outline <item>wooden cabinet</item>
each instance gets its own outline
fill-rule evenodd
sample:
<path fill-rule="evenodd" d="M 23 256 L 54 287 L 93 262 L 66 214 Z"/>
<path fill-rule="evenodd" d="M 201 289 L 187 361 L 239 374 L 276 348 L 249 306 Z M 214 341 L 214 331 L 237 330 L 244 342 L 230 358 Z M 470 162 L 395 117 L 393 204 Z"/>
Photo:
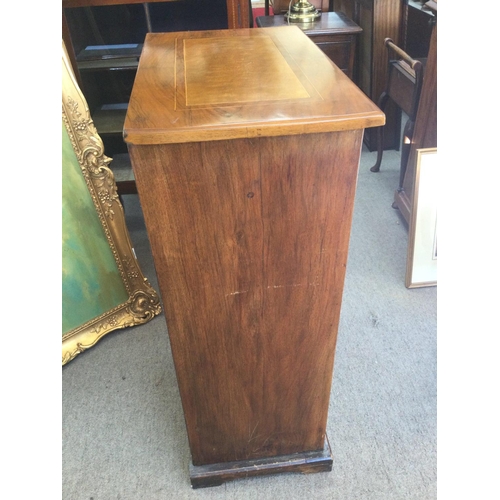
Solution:
<path fill-rule="evenodd" d="M 357 50 L 355 77 L 355 81 L 370 99 L 377 103 L 380 95 L 385 90 L 387 79 L 387 51 L 384 44 L 384 39 L 388 37 L 392 39 L 396 45 L 400 45 L 400 37 L 403 2 L 399 0 L 334 0 L 334 10 L 346 13 L 348 17 L 361 27 L 363 31 L 360 35 Z M 384 149 L 399 149 L 400 145 L 401 114 L 393 103 L 389 103 L 386 109 L 386 127 L 384 133 Z M 365 131 L 364 141 L 370 151 L 375 150 L 377 145 L 377 135 L 375 129 Z"/>
<path fill-rule="evenodd" d="M 297 23 L 297 25 L 340 69 L 352 79 L 353 78 L 356 43 L 358 35 L 362 32 L 361 28 L 351 20 L 343 12 L 323 12 L 320 18 L 314 22 L 306 23 Z M 264 27 L 283 26 L 288 24 L 285 20 L 283 15 L 275 15 L 273 16 L 263 16 L 256 19 L 257 27 Z"/>
<path fill-rule="evenodd" d="M 326 434 L 327 414 L 363 129 L 383 125 L 385 116 L 343 72 L 327 58 L 296 25 L 260 29 L 152 34 L 147 36 L 125 121 L 124 137 L 128 145 L 161 290 L 192 457 L 191 480 L 194 487 L 216 485 L 230 479 L 289 471 L 308 472 L 331 470 L 332 460 Z"/>

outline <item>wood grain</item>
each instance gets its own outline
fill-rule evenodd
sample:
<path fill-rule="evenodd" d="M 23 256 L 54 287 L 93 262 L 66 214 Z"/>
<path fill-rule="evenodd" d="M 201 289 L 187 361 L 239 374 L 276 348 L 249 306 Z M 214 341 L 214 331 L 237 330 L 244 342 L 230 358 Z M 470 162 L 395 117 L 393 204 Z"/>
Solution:
<path fill-rule="evenodd" d="M 385 124 L 385 117 L 377 107 L 310 39 L 297 26 L 232 30 L 154 34 L 147 35 L 128 108 L 124 129 L 125 142 L 136 144 L 159 144 L 324 132 L 329 131 L 361 129 Z M 195 70 L 208 77 L 206 88 L 202 85 L 192 86 L 188 73 L 198 66 L 208 68 Z M 248 65 L 242 66 L 242 59 L 234 49 L 236 41 L 243 52 L 248 44 L 257 49 L 249 55 Z M 226 84 L 217 102 L 213 102 L 213 89 L 221 89 L 222 81 Z M 242 86 L 242 79 L 234 76 L 235 71 L 247 75 L 248 85 Z M 196 53 L 192 47 L 195 41 L 200 45 Z M 268 86 L 274 87 L 271 91 L 264 89 Z M 283 77 L 293 74 L 293 79 Z M 280 86 L 273 86 L 277 80 Z"/>
<path fill-rule="evenodd" d="M 203 106 L 249 102 L 253 104 L 264 101 L 289 99 L 299 99 L 311 97 L 291 68 L 270 37 L 250 37 L 243 48 L 238 38 L 225 38 L 189 39 L 183 41 L 183 48 L 185 79 L 185 105 L 189 107 L 199 105 Z M 239 70 L 228 73 L 226 69 L 229 60 Z M 209 57 L 210 64 L 205 63 Z"/>
<path fill-rule="evenodd" d="M 321 449 L 324 441 L 333 362 L 343 285 L 362 131 L 348 131 L 330 134 L 311 134 L 298 137 L 261 138 L 173 145 L 129 146 L 160 284 L 194 465 L 273 456 Z"/>

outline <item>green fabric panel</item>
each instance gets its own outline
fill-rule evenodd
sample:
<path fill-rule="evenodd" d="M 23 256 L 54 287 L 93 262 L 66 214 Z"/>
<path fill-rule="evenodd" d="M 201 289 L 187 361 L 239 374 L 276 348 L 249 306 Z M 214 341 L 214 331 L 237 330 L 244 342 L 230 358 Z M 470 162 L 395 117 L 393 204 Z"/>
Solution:
<path fill-rule="evenodd" d="M 63 122 L 62 127 L 62 335 L 127 301 L 128 295 L 96 210 L 65 126 Z"/>

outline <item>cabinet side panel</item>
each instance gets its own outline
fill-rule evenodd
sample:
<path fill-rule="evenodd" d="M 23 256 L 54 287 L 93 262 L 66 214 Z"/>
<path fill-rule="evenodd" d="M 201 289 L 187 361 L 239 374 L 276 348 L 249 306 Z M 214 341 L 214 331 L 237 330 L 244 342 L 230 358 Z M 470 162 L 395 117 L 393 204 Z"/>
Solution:
<path fill-rule="evenodd" d="M 322 449 L 324 443 L 335 347 L 346 263 L 359 156 L 363 130 L 338 133 L 155 146 L 129 146 L 160 285 L 194 465 L 253 459 Z"/>

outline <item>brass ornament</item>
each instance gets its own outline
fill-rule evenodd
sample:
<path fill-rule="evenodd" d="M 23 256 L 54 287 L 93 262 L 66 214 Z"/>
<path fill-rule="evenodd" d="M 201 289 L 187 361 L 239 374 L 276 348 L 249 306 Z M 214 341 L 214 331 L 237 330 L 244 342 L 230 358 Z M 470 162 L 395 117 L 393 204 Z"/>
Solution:
<path fill-rule="evenodd" d="M 321 12 L 313 5 L 309 1 L 305 0 L 297 0 L 289 9 L 285 14 L 284 17 L 288 22 L 301 23 L 307 23 L 312 22 L 321 17 Z"/>

